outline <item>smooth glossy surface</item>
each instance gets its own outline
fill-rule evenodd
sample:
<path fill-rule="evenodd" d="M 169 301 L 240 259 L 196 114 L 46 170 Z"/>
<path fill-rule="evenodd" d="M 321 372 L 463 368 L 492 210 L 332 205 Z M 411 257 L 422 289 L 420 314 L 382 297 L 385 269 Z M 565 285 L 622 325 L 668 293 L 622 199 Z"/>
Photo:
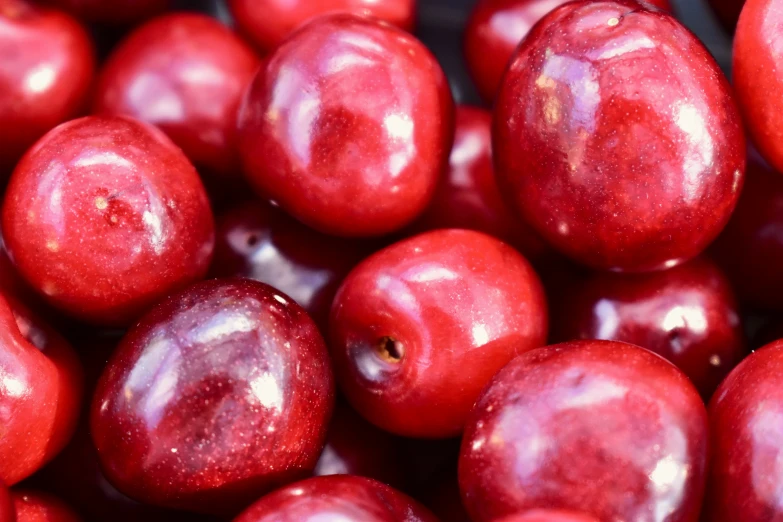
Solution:
<path fill-rule="evenodd" d="M 0 6 L 0 73 L 0 140 L 0 178 L 5 180 L 26 150 L 48 131 L 57 125 L 78 115 L 87 108 L 89 89 L 94 75 L 95 61 L 93 44 L 85 29 L 74 19 L 62 12 L 35 5 L 25 0 L 4 0 Z"/>
<path fill-rule="evenodd" d="M 595 268 L 637 272 L 668 268 L 696 256 L 716 237 L 728 219 L 741 190 L 745 163 L 745 144 L 740 118 L 725 77 L 702 43 L 668 13 L 644 7 L 632 0 L 574 2 L 556 9 L 535 26 L 516 53 L 497 99 L 493 132 L 495 163 L 500 187 L 524 217 L 551 244 L 575 260 Z"/>
<path fill-rule="evenodd" d="M 12 485 L 31 475 L 57 454 L 66 444 L 73 433 L 79 413 L 79 404 L 82 397 L 83 381 L 82 371 L 73 350 L 66 341 L 17 302 L 0 297 L 0 394 L 0 425 L 2 433 L 0 440 L 0 481 Z"/>
<path fill-rule="evenodd" d="M 60 500 L 47 494 L 30 491 L 14 491 L 12 494 L 16 517 L 15 522 L 81 522 L 81 520 L 72 510 Z"/>
<path fill-rule="evenodd" d="M 93 113 L 123 114 L 158 126 L 181 148 L 203 175 L 238 176 L 240 170 L 235 141 L 237 111 L 241 97 L 259 65 L 259 60 L 248 46 L 219 21 L 201 14 L 177 13 L 156 18 L 134 31 L 114 50 L 101 72 L 93 101 Z"/>
<path fill-rule="evenodd" d="M 344 476 L 319 477 L 299 482 L 275 492 L 261 499 L 236 518 L 233 522 L 433 522 L 437 522 L 436 518 L 425 508 L 406 495 L 380 483 L 366 478 L 342 475 Z"/>
<path fill-rule="evenodd" d="M 554 333 L 556 342 L 578 339 L 599 339 L 623 341 L 649 349 L 674 363 L 689 377 L 703 396 L 708 399 L 723 379 L 745 355 L 745 341 L 740 320 L 740 312 L 735 300 L 731 286 L 725 276 L 713 262 L 700 258 L 670 270 L 648 274 L 595 274 L 582 283 L 572 286 L 562 299 L 563 305 L 554 315 L 560 322 Z"/>
<path fill-rule="evenodd" d="M 783 389 L 780 385 L 783 374 L 783 342 L 777 341 L 752 354 L 733 371 L 717 391 L 709 409 L 712 435 L 711 444 L 712 454 L 708 495 L 709 501 L 705 505 L 705 520 L 709 522 L 768 522 L 783 517 L 780 492 L 783 487 L 783 473 L 778 464 L 783 457 L 780 441 L 783 436 L 783 424 L 779 421 L 783 415 Z"/>
<path fill-rule="evenodd" d="M 413 31 L 416 11 L 416 0 L 267 0 L 263 1 L 253 0 L 228 0 L 228 5 L 241 32 L 263 52 L 269 52 L 279 45 L 298 28 L 314 18 L 329 13 L 352 13 L 358 15 L 375 17 L 395 25 L 407 31 Z"/>
<path fill-rule="evenodd" d="M 0 480 L 0 522 L 14 522 L 15 515 L 10 493 L 7 487 Z"/>
<path fill-rule="evenodd" d="M 512 515 L 498 520 L 495 522 L 598 522 L 596 519 L 590 516 L 578 513 L 574 511 L 550 510 L 533 510 L 516 515 Z"/>
<path fill-rule="evenodd" d="M 726 30 L 730 32 L 734 32 L 736 25 L 745 2 L 745 0 L 708 0 L 708 2 L 720 20 Z"/>
<path fill-rule="evenodd" d="M 447 174 L 442 177 L 434 196 L 426 211 L 416 222 L 413 227 L 420 231 L 448 228 L 462 228 L 480 231 L 496 237 L 512 245 L 532 261 L 540 260 L 550 253 L 550 249 L 536 233 L 516 216 L 503 200 L 496 183 L 492 164 L 491 135 L 492 114 L 488 111 L 468 106 L 458 106 L 456 113 L 456 131 Z"/>
<path fill-rule="evenodd" d="M 544 345 L 547 333 L 547 309 L 541 284 L 527 261 L 509 246 L 485 234 L 463 230 L 442 230 L 419 235 L 395 244 L 375 254 L 357 266 L 344 281 L 333 303 L 330 321 L 330 347 L 339 384 L 350 403 L 366 418 L 383 429 L 409 437 L 442 438 L 459 435 L 476 397 L 495 372 L 517 354 Z"/>
<path fill-rule="evenodd" d="M 245 96 L 239 115 L 239 142 L 244 171 L 257 190 L 304 223 L 323 232 L 346 236 L 373 236 L 393 232 L 412 222 L 426 207 L 433 195 L 439 177 L 446 165 L 453 137 L 453 104 L 447 80 L 432 54 L 416 38 L 392 26 L 350 15 L 332 15 L 309 25 L 276 49 L 254 79 Z"/>
<path fill-rule="evenodd" d="M 522 354 L 500 371 L 478 399 L 463 437 L 459 474 L 460 486 L 467 509 L 475 522 L 487 522 L 522 511 L 542 507 L 578 510 L 601 520 L 642 520 L 652 522 L 696 522 L 700 514 L 706 472 L 708 437 L 707 415 L 702 400 L 686 376 L 668 362 L 653 353 L 625 343 L 592 340 L 563 343 Z"/>
<path fill-rule="evenodd" d="M 171 4 L 171 0 L 46 0 L 49 2 L 71 12 L 75 15 L 85 20 L 96 23 L 125 26 L 133 24 L 162 12 Z"/>
<path fill-rule="evenodd" d="M 158 305 L 126 335 L 102 376 L 92 406 L 91 430 L 106 476 L 120 490 L 135 499 L 152 504 L 203 512 L 234 513 L 267 491 L 308 474 L 315 465 L 323 445 L 334 398 L 334 388 L 326 347 L 313 321 L 300 306 L 268 285 L 249 280 L 231 279 L 202 282 Z"/>
<path fill-rule="evenodd" d="M 151 126 L 125 118 L 92 116 L 66 123 L 51 131 L 31 149 L 17 167 L 6 192 L 3 210 L 3 234 L 10 254 L 20 272 L 34 288 L 66 313 L 91 322 L 110 325 L 126 325 L 166 295 L 202 277 L 208 269 L 214 242 L 214 225 L 207 197 L 197 173 L 184 155 L 163 133 Z"/>

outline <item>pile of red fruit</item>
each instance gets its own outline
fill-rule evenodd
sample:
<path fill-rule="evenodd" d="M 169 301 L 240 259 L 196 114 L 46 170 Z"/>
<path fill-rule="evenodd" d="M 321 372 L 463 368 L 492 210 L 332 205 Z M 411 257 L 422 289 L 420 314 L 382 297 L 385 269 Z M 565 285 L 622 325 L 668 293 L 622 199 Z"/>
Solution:
<path fill-rule="evenodd" d="M 783 205 L 783 40 L 783 0 L 715 0 L 713 6 L 734 39 L 733 84 L 666 0 L 477 0 L 464 32 L 465 62 L 487 108 L 454 105 L 449 78 L 432 52 L 414 34 L 418 9 L 415 0 L 231 0 L 215 3 L 224 20 L 162 0 L 0 0 L 0 178 L 3 188 L 0 271 L 0 522 L 771 522 L 783 520 Z"/>

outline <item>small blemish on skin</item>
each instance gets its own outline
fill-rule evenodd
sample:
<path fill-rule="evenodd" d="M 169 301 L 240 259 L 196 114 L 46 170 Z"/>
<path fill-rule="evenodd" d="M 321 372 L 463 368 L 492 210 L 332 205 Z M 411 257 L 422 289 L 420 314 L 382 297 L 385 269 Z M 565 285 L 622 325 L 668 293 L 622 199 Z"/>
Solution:
<path fill-rule="evenodd" d="M 709 361 L 711 365 L 716 367 L 720 366 L 721 362 L 720 356 L 716 355 L 712 355 L 709 360 Z"/>
<path fill-rule="evenodd" d="M 108 204 L 107 200 L 103 197 L 97 197 L 95 200 L 95 205 L 99 210 L 103 210 L 107 208 Z"/>
<path fill-rule="evenodd" d="M 57 252 L 59 249 L 59 244 L 54 240 L 47 240 L 46 245 L 47 249 L 53 252 Z"/>
<path fill-rule="evenodd" d="M 117 223 L 118 219 L 116 215 L 112 215 L 110 218 L 110 221 L 113 223 Z"/>
<path fill-rule="evenodd" d="M 611 27 L 617 26 L 619 24 L 619 20 L 617 17 L 613 17 L 608 20 L 607 24 Z"/>

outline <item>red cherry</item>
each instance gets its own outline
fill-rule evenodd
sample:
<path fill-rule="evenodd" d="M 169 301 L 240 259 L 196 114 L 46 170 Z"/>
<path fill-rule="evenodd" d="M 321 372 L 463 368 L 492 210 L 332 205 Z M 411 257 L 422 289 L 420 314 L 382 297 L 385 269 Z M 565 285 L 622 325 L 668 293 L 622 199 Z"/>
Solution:
<path fill-rule="evenodd" d="M 146 503 L 201 512 L 232 513 L 270 489 L 307 475 L 314 468 L 323 445 L 334 396 L 333 384 L 326 347 L 314 323 L 296 303 L 267 285 L 247 279 L 211 280 L 196 285 L 156 306 L 126 335 L 102 376 L 92 404 L 91 431 L 107 478 L 126 495 Z"/>
<path fill-rule="evenodd" d="M 320 15 L 339 12 L 373 16 L 397 26 L 407 31 L 413 31 L 416 7 L 416 0 L 268 0 L 261 2 L 255 0 L 229 0 L 228 5 L 239 28 L 261 51 L 269 52 L 279 45 L 296 29 Z"/>
<path fill-rule="evenodd" d="M 708 399 L 726 375 L 745 356 L 745 342 L 738 309 L 730 284 L 718 267 L 706 259 L 698 259 L 667 271 L 645 274 L 595 274 L 582 283 L 571 287 L 562 300 L 563 306 L 554 316 L 561 319 L 555 335 L 558 341 L 578 339 L 601 339 L 623 341 L 644 347 L 664 357 L 679 367 L 693 382 L 704 398 Z"/>
<path fill-rule="evenodd" d="M 4 0 L 0 6 L 0 56 L 4 56 L 0 79 L 0 121 L 4 122 L 0 130 L 0 140 L 3 145 L 0 151 L 0 178 L 5 180 L 26 150 L 48 131 L 60 123 L 76 116 L 86 107 L 86 99 L 94 75 L 95 61 L 93 44 L 85 29 L 73 18 L 61 12 L 32 4 L 25 0 Z"/>
<path fill-rule="evenodd" d="M 472 405 L 483 387 L 500 368 L 517 354 L 544 345 L 547 332 L 547 310 L 541 284 L 527 261 L 509 246 L 485 234 L 463 230 L 442 230 L 423 234 L 400 242 L 375 254 L 357 266 L 344 281 L 333 303 L 330 321 L 331 351 L 339 384 L 349 401 L 367 420 L 388 431 L 410 437 L 439 438 L 459 435 Z"/>
<path fill-rule="evenodd" d="M 15 522 L 15 514 L 10 493 L 1 480 L 0 482 L 0 522 Z"/>
<path fill-rule="evenodd" d="M 259 62 L 252 50 L 229 29 L 213 18 L 200 14 L 176 13 L 154 19 L 133 32 L 113 52 L 100 75 L 92 109 L 95 113 L 124 114 L 158 126 L 177 144 L 200 170 L 222 177 L 239 174 L 239 163 L 235 149 L 235 131 L 237 112 L 242 93 L 251 80 Z"/>
<path fill-rule="evenodd" d="M 81 522 L 81 520 L 70 508 L 61 501 L 54 497 L 43 493 L 28 491 L 14 491 L 12 494 L 16 517 L 16 522 Z"/>
<path fill-rule="evenodd" d="M 709 4 L 717 15 L 726 30 L 733 34 L 740 14 L 746 0 L 708 0 Z"/>
<path fill-rule="evenodd" d="M 709 501 L 705 503 L 705 520 L 712 522 L 766 522 L 783 518 L 783 508 L 779 501 L 783 478 L 778 464 L 783 456 L 783 448 L 780 443 L 783 432 L 783 426 L 780 421 L 783 416 L 783 387 L 779 384 L 783 378 L 783 341 L 777 341 L 748 356 L 721 385 L 714 396 L 709 409 L 711 428 L 711 463 L 708 495 Z"/>
<path fill-rule="evenodd" d="M 574 341 L 521 354 L 498 373 L 477 401 L 463 437 L 459 476 L 463 500 L 474 522 L 486 522 L 526 510 L 542 507 L 578 510 L 602 520 L 665 520 L 669 522 L 696 522 L 700 513 L 706 468 L 707 416 L 703 402 L 687 377 L 662 358 L 635 346 L 617 341 Z"/>
<path fill-rule="evenodd" d="M 31 475 L 59 452 L 66 444 L 73 433 L 77 421 L 83 385 L 82 371 L 73 350 L 66 341 L 18 302 L 0 296 L 0 425 L 2 433 L 0 440 L 0 481 L 12 485 Z"/>
<path fill-rule="evenodd" d="M 744 175 L 745 145 L 741 123 L 727 83 L 716 63 L 697 38 L 668 14 L 642 6 L 633 0 L 571 2 L 555 10 L 536 25 L 517 51 L 497 99 L 493 132 L 495 160 L 500 186 L 531 225 L 553 245 L 577 261 L 596 268 L 623 271 L 646 271 L 671 267 L 697 255 L 715 238 L 727 221 L 739 195 Z"/>
<path fill-rule="evenodd" d="M 517 218 L 506 205 L 497 186 L 492 165 L 491 144 L 491 113 L 481 109 L 460 105 L 456 112 L 456 133 L 447 174 L 441 180 L 430 205 L 414 226 L 418 230 L 422 231 L 446 228 L 462 228 L 480 231 L 496 237 L 512 245 L 534 262 L 550 254 L 548 247 L 539 236 Z"/>
<path fill-rule="evenodd" d="M 132 25 L 163 11 L 169 6 L 172 0 L 46 0 L 50 3 L 72 12 L 77 16 L 87 21 L 113 25 Z"/>
<path fill-rule="evenodd" d="M 242 513 L 234 522 L 424 522 L 437 522 L 436 518 L 425 508 L 404 494 L 371 479 L 347 475 L 318 477 L 295 483 L 262 498 Z"/>
<path fill-rule="evenodd" d="M 343 236 L 373 236 L 395 231 L 410 223 L 424 210 L 433 195 L 439 175 L 445 167 L 453 136 L 453 104 L 446 78 L 432 54 L 418 40 L 397 28 L 351 15 L 326 16 L 297 32 L 271 55 L 250 86 L 239 112 L 239 143 L 245 173 L 257 189 L 305 224 L 324 232 Z"/>
<path fill-rule="evenodd" d="M 179 149 L 157 129 L 137 121 L 118 117 L 86 117 L 62 125 L 51 131 L 28 152 L 15 170 L 5 195 L 3 211 L 3 232 L 9 252 L 22 275 L 54 305 L 79 318 L 107 325 L 128 324 L 165 295 L 203 276 L 208 268 L 214 241 L 213 220 L 206 195 L 196 172 Z"/>
<path fill-rule="evenodd" d="M 535 510 L 520 514 L 508 516 L 498 520 L 495 522 L 597 522 L 596 519 L 590 516 L 570 511 L 552 510 Z"/>

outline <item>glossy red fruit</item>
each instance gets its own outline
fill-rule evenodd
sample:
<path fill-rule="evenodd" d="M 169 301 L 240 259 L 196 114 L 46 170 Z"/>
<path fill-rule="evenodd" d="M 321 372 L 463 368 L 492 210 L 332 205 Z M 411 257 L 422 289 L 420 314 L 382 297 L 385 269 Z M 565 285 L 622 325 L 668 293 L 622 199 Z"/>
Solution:
<path fill-rule="evenodd" d="M 3 65 L 0 71 L 0 121 L 4 122 L 0 129 L 0 178 L 5 180 L 26 150 L 48 131 L 60 123 L 76 116 L 86 108 L 89 90 L 95 71 L 95 61 L 93 44 L 84 27 L 65 13 L 32 4 L 26 0 L 4 0 L 0 5 L 0 54 L 3 58 Z"/>
<path fill-rule="evenodd" d="M 176 13 L 154 19 L 133 32 L 112 53 L 100 74 L 93 103 L 93 113 L 124 114 L 158 126 L 178 145 L 201 172 L 222 177 L 238 175 L 240 170 L 235 141 L 237 112 L 242 94 L 254 75 L 259 62 L 252 50 L 229 29 L 213 18 L 196 13 Z"/>
<path fill-rule="evenodd" d="M 79 404 L 82 397 L 83 379 L 81 367 L 70 345 L 61 337 L 16 301 L 0 296 L 0 394 L 0 481 L 12 485 L 31 475 L 59 452 L 66 444 L 73 433 L 79 413 Z"/>
<path fill-rule="evenodd" d="M 590 516 L 571 511 L 553 510 L 543 509 L 530 511 L 515 515 L 508 516 L 498 520 L 495 522 L 599 522 L 591 516 Z"/>
<path fill-rule="evenodd" d="M 251 278 L 271 285 L 297 301 L 325 331 L 330 306 L 340 284 L 349 271 L 364 257 L 370 254 L 373 246 L 350 240 L 345 240 L 321 234 L 303 225 L 269 204 L 260 202 L 249 202 L 230 209 L 218 219 L 215 250 L 210 274 L 214 277 L 225 277 L 238 276 Z"/>
<path fill-rule="evenodd" d="M 182 153 L 163 133 L 151 126 L 122 117 L 87 117 L 61 125 L 49 133 L 31 149 L 17 167 L 6 192 L 3 210 L 3 234 L 10 254 L 21 274 L 54 305 L 81 319 L 107 325 L 127 325 L 164 296 L 202 277 L 208 269 L 214 241 L 213 219 L 206 194 L 195 170 Z"/>
<path fill-rule="evenodd" d="M 549 248 L 539 236 L 517 218 L 503 200 L 496 183 L 492 164 L 491 141 L 491 113 L 482 109 L 459 105 L 456 112 L 456 132 L 447 173 L 441 180 L 430 205 L 413 227 L 421 231 L 448 228 L 461 228 L 481 231 L 498 238 L 512 245 L 533 261 L 539 260 L 549 253 Z"/>
<path fill-rule="evenodd" d="M 376 17 L 411 32 L 414 27 L 416 11 L 416 0 L 319 0 L 315 2 L 311 0 L 267 0 L 262 2 L 257 0 L 229 0 L 228 5 L 239 28 L 249 40 L 264 52 L 270 51 L 279 45 L 295 30 L 314 18 L 329 13 L 351 13 L 359 15 Z"/>
<path fill-rule="evenodd" d="M 249 86 L 239 113 L 239 144 L 245 173 L 261 194 L 272 199 L 299 220 L 323 232 L 346 236 L 376 236 L 395 231 L 410 223 L 424 210 L 434 193 L 438 178 L 446 165 L 453 137 L 453 104 L 447 81 L 434 56 L 416 38 L 392 26 L 350 15 L 332 15 L 308 25 L 275 50 Z"/>
<path fill-rule="evenodd" d="M 66 505 L 58 499 L 47 494 L 29 491 L 14 491 L 12 494 L 16 517 L 15 522 L 81 522 L 81 519 Z"/>
<path fill-rule="evenodd" d="M 102 376 L 92 405 L 92 434 L 107 478 L 125 494 L 150 504 L 203 512 L 234 513 L 266 491 L 307 475 L 314 468 L 322 448 L 335 394 L 326 347 L 314 323 L 300 306 L 268 285 L 243 278 L 202 282 L 156 306 L 126 335 Z"/>
<path fill-rule="evenodd" d="M 409 437 L 442 438 L 459 435 L 472 405 L 483 387 L 500 368 L 516 355 L 545 344 L 547 332 L 547 309 L 541 284 L 527 261 L 509 246 L 485 234 L 463 230 L 442 230 L 423 234 L 400 242 L 375 254 L 357 266 L 344 281 L 333 303 L 330 321 L 331 351 L 339 384 L 349 401 L 364 417 L 385 430 Z"/>
<path fill-rule="evenodd" d="M 341 476 L 318 477 L 295 483 L 264 497 L 242 513 L 234 522 L 397 522 L 438 522 L 428 510 L 406 495 L 371 479 L 347 475 Z"/>
<path fill-rule="evenodd" d="M 745 2 L 745 0 L 708 0 L 708 2 L 723 25 L 725 29 L 731 33 L 733 33 Z"/>
<path fill-rule="evenodd" d="M 4 484 L 0 480 L 0 522 L 15 522 L 15 514 L 10 493 Z"/>
<path fill-rule="evenodd" d="M 705 478 L 708 437 L 707 415 L 702 400 L 686 376 L 662 358 L 646 350 L 625 343 L 593 340 L 563 343 L 522 354 L 500 371 L 478 399 L 463 437 L 459 477 L 464 502 L 474 522 L 488 522 L 504 516 L 541 507 L 578 510 L 601 520 L 654 520 L 672 522 L 697 522 L 700 511 Z"/>
<path fill-rule="evenodd" d="M 170 4 L 172 0 L 46 0 L 50 3 L 72 12 L 78 17 L 91 22 L 114 25 L 130 25 L 151 17 L 165 10 Z"/>
<path fill-rule="evenodd" d="M 738 308 L 729 282 L 717 266 L 709 260 L 701 258 L 670 270 L 648 274 L 594 274 L 582 284 L 571 287 L 564 297 L 562 307 L 554 316 L 560 319 L 554 335 L 558 342 L 576 339 L 602 339 L 628 342 L 648 349 L 664 357 L 679 367 L 691 380 L 707 400 L 723 379 L 745 355 L 745 341 Z"/>
<path fill-rule="evenodd" d="M 783 457 L 783 447 L 780 442 L 783 435 L 783 425 L 778 421 L 783 415 L 783 389 L 780 385 L 783 374 L 783 341 L 776 341 L 749 356 L 733 371 L 716 392 L 709 409 L 712 436 L 710 477 L 705 520 L 711 522 L 763 522 L 780 519 L 783 515 L 779 492 L 783 484 L 783 477 L 777 464 Z"/>
<path fill-rule="evenodd" d="M 724 75 L 700 41 L 669 14 L 645 7 L 632 0 L 575 1 L 553 11 L 537 24 L 517 51 L 497 99 L 493 132 L 495 160 L 500 187 L 530 224 L 554 246 L 577 261 L 596 268 L 635 272 L 669 268 L 697 255 L 719 234 L 733 210 L 744 179 L 745 147 L 741 122 Z"/>

